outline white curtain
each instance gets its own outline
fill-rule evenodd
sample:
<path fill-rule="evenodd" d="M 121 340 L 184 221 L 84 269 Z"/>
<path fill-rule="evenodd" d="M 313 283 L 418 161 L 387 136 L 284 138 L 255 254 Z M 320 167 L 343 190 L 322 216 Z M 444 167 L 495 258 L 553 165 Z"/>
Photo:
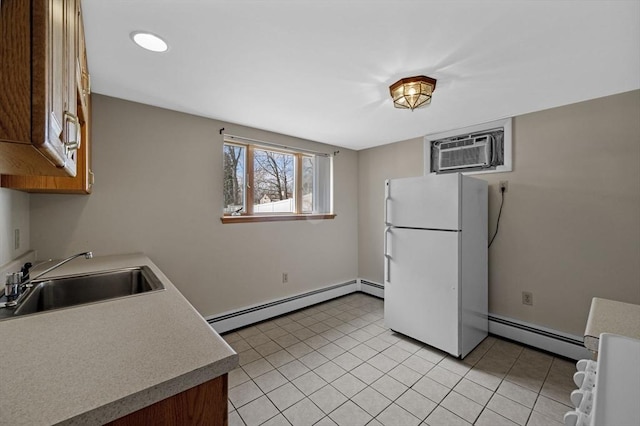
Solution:
<path fill-rule="evenodd" d="M 313 200 L 313 213 L 321 214 L 324 213 L 333 213 L 333 208 L 332 190 L 333 182 L 332 163 L 333 157 L 322 155 L 314 155 L 314 177 Z"/>

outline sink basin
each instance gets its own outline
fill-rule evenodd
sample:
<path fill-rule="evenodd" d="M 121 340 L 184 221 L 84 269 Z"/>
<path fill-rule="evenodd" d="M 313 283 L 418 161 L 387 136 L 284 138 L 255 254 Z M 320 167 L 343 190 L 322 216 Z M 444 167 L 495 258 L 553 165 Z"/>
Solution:
<path fill-rule="evenodd" d="M 54 278 L 32 282 L 33 286 L 19 305 L 15 308 L 14 315 L 25 315 L 115 299 L 164 289 L 164 286 L 148 266 L 141 266 L 115 270 Z"/>

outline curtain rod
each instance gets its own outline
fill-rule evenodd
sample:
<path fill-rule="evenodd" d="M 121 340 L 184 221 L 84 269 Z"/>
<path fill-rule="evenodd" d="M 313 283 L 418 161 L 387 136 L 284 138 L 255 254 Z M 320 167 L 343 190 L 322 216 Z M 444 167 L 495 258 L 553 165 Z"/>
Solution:
<path fill-rule="evenodd" d="M 300 152 L 312 154 L 320 156 L 330 157 L 330 154 L 296 147 L 287 146 L 270 142 L 263 141 L 249 138 L 232 135 L 223 133 L 224 139 L 232 141 L 246 142 L 272 147 L 288 150 L 292 150 Z"/>

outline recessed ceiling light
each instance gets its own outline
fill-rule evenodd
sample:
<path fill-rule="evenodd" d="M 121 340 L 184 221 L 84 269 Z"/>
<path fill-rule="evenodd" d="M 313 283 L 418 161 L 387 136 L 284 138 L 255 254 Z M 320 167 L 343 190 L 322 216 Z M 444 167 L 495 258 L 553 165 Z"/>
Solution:
<path fill-rule="evenodd" d="M 155 52 L 163 52 L 168 50 L 168 46 L 166 42 L 161 38 L 151 33 L 145 32 L 136 31 L 131 33 L 131 37 L 134 42 L 139 46 L 145 49 Z"/>

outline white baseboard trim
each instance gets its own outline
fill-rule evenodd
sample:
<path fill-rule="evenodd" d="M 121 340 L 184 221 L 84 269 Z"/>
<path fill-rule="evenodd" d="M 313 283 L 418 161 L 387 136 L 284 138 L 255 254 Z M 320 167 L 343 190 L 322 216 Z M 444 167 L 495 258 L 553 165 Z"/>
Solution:
<path fill-rule="evenodd" d="M 358 291 L 358 281 L 354 280 L 348 282 L 272 301 L 265 303 L 227 312 L 222 314 L 206 317 L 207 322 L 219 333 L 223 333 L 240 328 L 310 306 Z"/>
<path fill-rule="evenodd" d="M 301 309 L 342 296 L 357 292 L 362 292 L 380 298 L 384 298 L 384 285 L 363 279 L 355 280 L 273 301 L 223 313 L 205 318 L 212 327 L 219 333 L 223 333 L 244 327 Z M 537 325 L 489 313 L 489 333 L 574 360 L 591 359 L 591 354 L 583 345 L 582 337 L 569 334 Z"/>

